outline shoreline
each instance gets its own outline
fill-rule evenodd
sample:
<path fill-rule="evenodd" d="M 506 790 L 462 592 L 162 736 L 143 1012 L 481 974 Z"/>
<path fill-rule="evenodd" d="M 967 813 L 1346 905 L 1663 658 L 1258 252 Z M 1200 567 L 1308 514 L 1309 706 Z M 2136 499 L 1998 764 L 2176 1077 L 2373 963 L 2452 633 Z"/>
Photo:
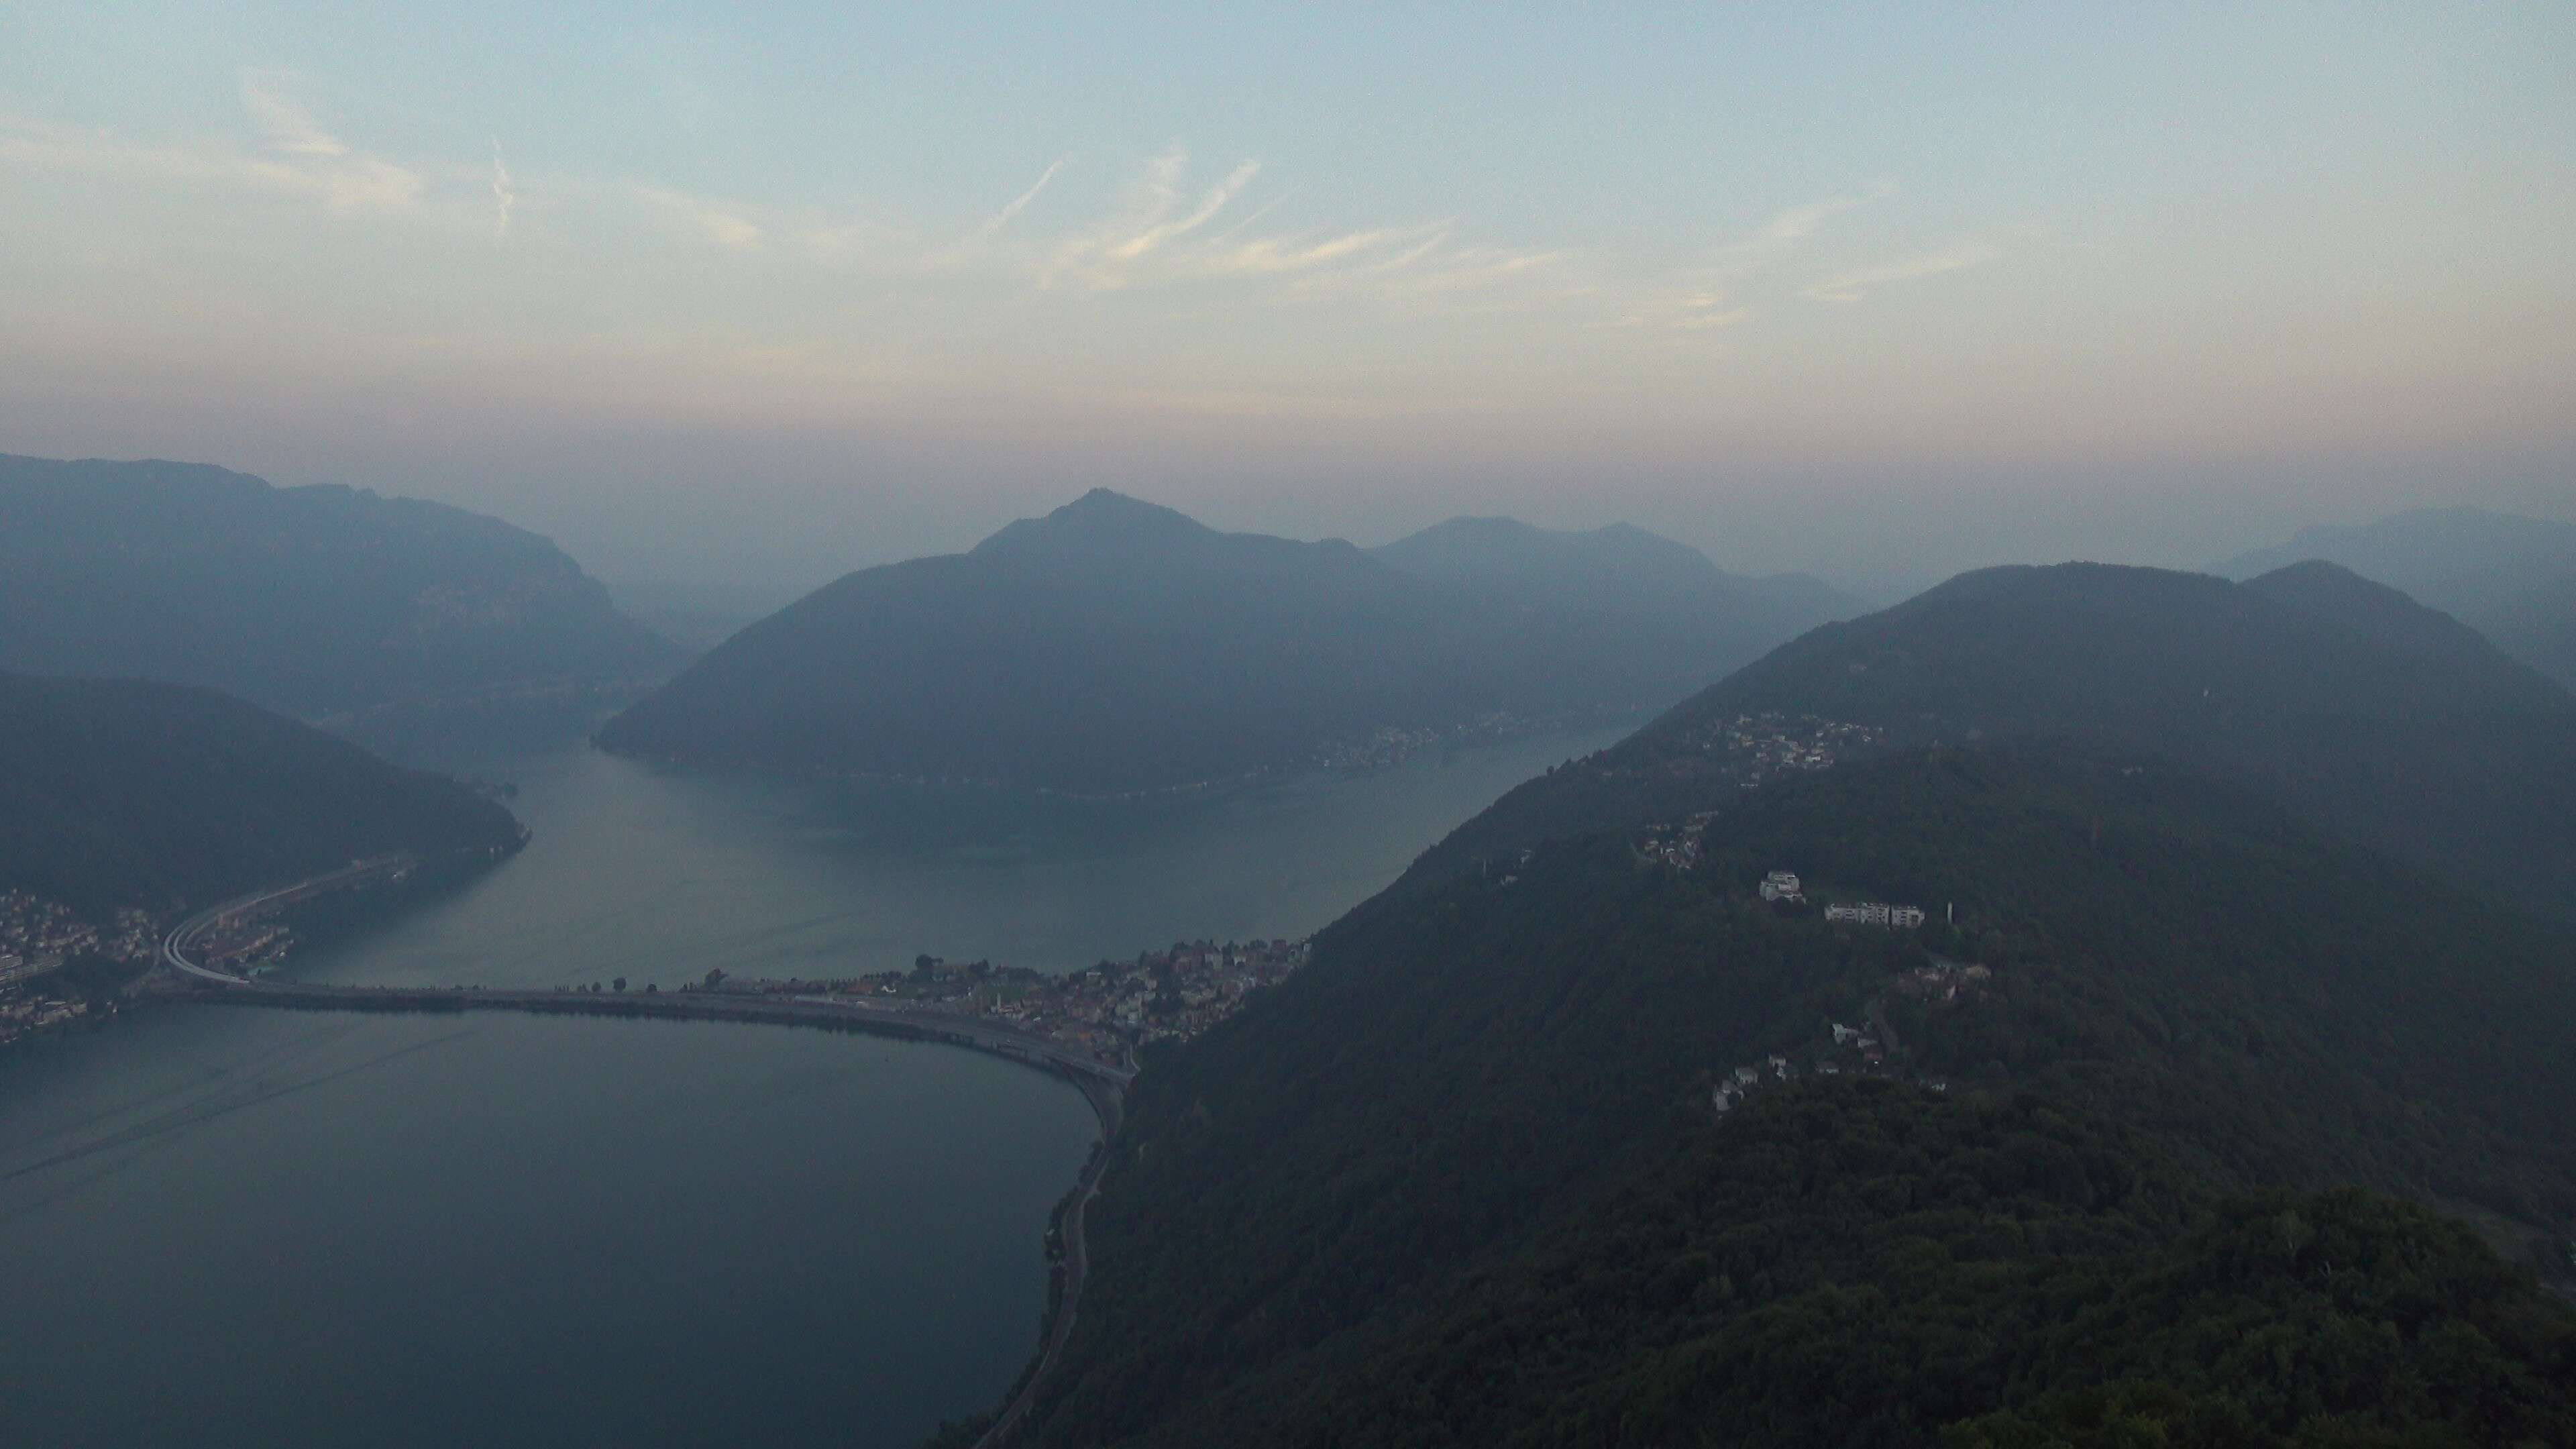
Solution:
<path fill-rule="evenodd" d="M 1412 745 L 1386 758 L 1344 763 L 1322 758 L 1250 768 L 1237 774 L 1121 790 L 1091 790 L 993 777 L 920 775 L 719 757 L 671 754 L 610 745 L 592 733 L 586 746 L 611 757 L 661 769 L 692 772 L 734 773 L 809 784 L 881 785 L 1017 793 L 1083 805 L 1175 802 L 1190 797 L 1250 789 L 1315 776 L 1370 774 L 1402 767 L 1425 754 L 1511 745 L 1535 739 L 1579 734 L 1610 727 L 1632 728 L 1657 714 L 1655 707 L 1632 708 L 1517 721 L 1513 727 L 1486 731 L 1472 724 L 1434 731 L 1444 737 Z"/>

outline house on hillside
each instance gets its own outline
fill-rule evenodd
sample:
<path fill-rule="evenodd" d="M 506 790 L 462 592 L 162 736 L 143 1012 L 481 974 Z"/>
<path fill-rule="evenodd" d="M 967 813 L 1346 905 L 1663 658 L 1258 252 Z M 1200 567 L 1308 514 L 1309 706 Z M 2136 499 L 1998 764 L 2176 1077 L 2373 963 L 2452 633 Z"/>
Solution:
<path fill-rule="evenodd" d="M 1908 929 L 1920 926 L 1926 918 L 1922 909 L 1910 905 L 1892 906 L 1882 901 L 1827 905 L 1825 918 L 1832 923 L 1869 925 Z"/>
<path fill-rule="evenodd" d="M 1790 900 L 1797 901 L 1802 899 L 1799 877 L 1790 870 L 1773 870 L 1767 874 L 1760 886 L 1761 898 L 1766 901 Z"/>

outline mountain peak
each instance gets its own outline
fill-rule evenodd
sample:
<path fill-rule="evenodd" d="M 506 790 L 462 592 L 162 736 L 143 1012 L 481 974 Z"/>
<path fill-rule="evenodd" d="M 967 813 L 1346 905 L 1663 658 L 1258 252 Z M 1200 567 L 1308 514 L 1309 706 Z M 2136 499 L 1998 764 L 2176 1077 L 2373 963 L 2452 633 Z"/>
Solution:
<path fill-rule="evenodd" d="M 2263 574 L 2239 586 L 2291 607 L 2343 638 L 2425 658 L 2488 656 L 2494 647 L 2474 630 L 2447 614 L 2421 604 L 2404 591 L 2364 577 L 2339 563 L 2311 558 Z"/>
<path fill-rule="evenodd" d="M 1221 535 L 1179 511 L 1099 487 L 1041 517 L 1014 521 L 978 544 L 971 552 L 980 556 L 1029 558 L 1125 554 L 1139 549 L 1158 550 L 1203 543 Z"/>

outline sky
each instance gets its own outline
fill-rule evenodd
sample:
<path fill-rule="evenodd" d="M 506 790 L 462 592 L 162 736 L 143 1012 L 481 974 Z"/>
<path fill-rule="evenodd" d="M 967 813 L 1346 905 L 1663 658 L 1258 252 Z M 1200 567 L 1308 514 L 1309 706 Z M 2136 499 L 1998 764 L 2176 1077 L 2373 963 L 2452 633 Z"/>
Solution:
<path fill-rule="evenodd" d="M 1655 528 L 1747 573 L 1799 569 L 1876 593 L 1992 562 L 2080 557 L 2194 567 L 2314 524 L 2457 502 L 2576 519 L 2576 6 L 2531 5 L 1331 7 L 917 6 L 116 4 L 13 0 L 0 27 L 0 452 L 214 461 L 289 484 L 340 482 L 460 503 L 548 533 L 618 587 L 792 594 L 855 567 L 949 549 L 1105 484 L 1227 527 L 1377 543 L 1459 512 Z"/>

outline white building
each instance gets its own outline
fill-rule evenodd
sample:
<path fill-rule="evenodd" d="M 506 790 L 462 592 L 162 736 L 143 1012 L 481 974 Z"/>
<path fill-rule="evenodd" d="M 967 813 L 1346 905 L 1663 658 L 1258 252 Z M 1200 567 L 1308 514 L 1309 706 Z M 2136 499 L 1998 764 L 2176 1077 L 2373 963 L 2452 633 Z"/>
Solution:
<path fill-rule="evenodd" d="M 1793 872 L 1785 870 L 1775 870 L 1768 873 L 1760 887 L 1761 896 L 1765 901 L 1796 900 L 1801 899 L 1801 888 L 1798 876 Z"/>
<path fill-rule="evenodd" d="M 1925 919 L 1924 911 L 1912 906 L 1892 906 L 1881 901 L 1828 905 L 1824 913 L 1829 922 L 1910 928 L 1920 926 Z"/>

